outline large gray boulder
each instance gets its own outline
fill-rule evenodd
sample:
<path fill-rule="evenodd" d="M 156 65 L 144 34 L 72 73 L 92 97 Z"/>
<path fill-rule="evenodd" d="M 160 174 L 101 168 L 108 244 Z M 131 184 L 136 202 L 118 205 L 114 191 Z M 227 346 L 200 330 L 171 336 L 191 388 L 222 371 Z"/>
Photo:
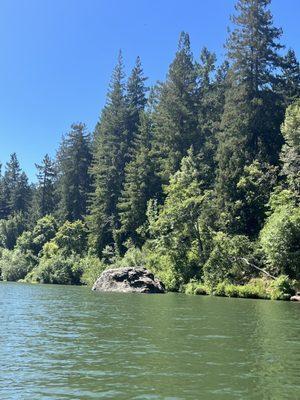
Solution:
<path fill-rule="evenodd" d="M 162 282 L 157 279 L 150 271 L 145 268 L 139 267 L 134 268 L 132 267 L 128 267 L 124 268 L 117 268 L 105 270 L 93 285 L 92 290 L 110 292 L 127 292 L 150 293 L 165 293 L 165 288 Z"/>

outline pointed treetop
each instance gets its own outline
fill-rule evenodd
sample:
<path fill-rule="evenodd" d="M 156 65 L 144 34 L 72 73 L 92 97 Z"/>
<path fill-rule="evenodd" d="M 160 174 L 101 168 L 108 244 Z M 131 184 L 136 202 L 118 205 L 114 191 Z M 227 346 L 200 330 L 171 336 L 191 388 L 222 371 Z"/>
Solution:
<path fill-rule="evenodd" d="M 108 104 L 112 104 L 116 102 L 119 102 L 124 96 L 124 90 L 125 86 L 124 82 L 125 76 L 123 59 L 122 52 L 120 49 L 118 56 L 117 63 L 113 71 L 111 79 L 109 86 L 109 91 L 107 96 L 107 100 Z"/>
<path fill-rule="evenodd" d="M 189 34 L 183 31 L 180 34 L 179 38 L 178 47 L 177 51 L 179 52 L 183 52 L 182 51 L 189 54 L 191 53 L 190 44 L 190 39 Z"/>
<path fill-rule="evenodd" d="M 278 67 L 280 67 L 281 61 L 278 51 L 283 47 L 279 42 L 280 37 L 282 34 L 282 30 L 273 26 L 273 18 L 269 8 L 270 0 L 238 0 L 235 7 L 237 14 L 230 17 L 235 26 L 234 30 L 231 32 L 226 44 L 227 52 L 229 60 L 231 60 L 235 74 L 239 81 L 247 84 L 255 92 L 273 82 Z"/>
<path fill-rule="evenodd" d="M 146 93 L 149 89 L 145 86 L 145 82 L 148 78 L 144 76 L 141 60 L 139 55 L 136 60 L 135 66 L 133 68 L 130 76 L 127 83 L 127 99 L 129 106 L 139 111 L 143 110 L 145 106 L 147 101 L 146 97 Z"/>

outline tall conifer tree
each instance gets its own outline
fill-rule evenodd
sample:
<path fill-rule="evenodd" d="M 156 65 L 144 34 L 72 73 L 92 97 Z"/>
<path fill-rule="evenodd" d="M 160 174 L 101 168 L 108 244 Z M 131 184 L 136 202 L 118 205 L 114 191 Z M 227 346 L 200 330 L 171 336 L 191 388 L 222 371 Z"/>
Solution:
<path fill-rule="evenodd" d="M 58 152 L 57 160 L 58 162 L 58 193 L 60 200 L 58 213 L 61 220 L 66 220 L 73 221 L 84 218 L 87 212 L 87 202 L 91 181 L 89 173 L 89 169 L 91 164 L 91 151 L 90 136 L 86 132 L 86 128 L 84 124 L 80 123 L 78 124 L 73 124 L 69 133 L 64 137 Z"/>
<path fill-rule="evenodd" d="M 100 255 L 106 245 L 113 243 L 113 232 L 117 225 L 117 203 L 121 192 L 124 179 L 124 171 L 126 160 L 128 153 L 127 106 L 125 91 L 124 76 L 122 55 L 120 52 L 117 64 L 113 72 L 112 78 L 107 98 L 107 102 L 102 112 L 100 120 L 96 127 L 94 135 L 93 158 L 91 173 L 94 183 L 94 189 L 91 198 L 90 213 L 88 220 L 90 231 L 90 243 Z"/>
<path fill-rule="evenodd" d="M 300 66 L 295 53 L 292 49 L 289 49 L 287 53 L 283 58 L 282 63 L 282 74 L 279 79 L 277 86 L 277 89 L 283 98 L 284 106 L 286 107 L 293 103 L 296 99 L 300 97 Z"/>
<path fill-rule="evenodd" d="M 228 78 L 229 87 L 226 93 L 225 105 L 222 120 L 217 157 L 218 163 L 217 182 L 216 187 L 223 229 L 225 227 L 232 233 L 246 233 L 250 228 L 236 223 L 239 218 L 241 203 L 237 189 L 237 185 L 243 173 L 245 165 L 249 165 L 256 159 L 263 162 L 277 163 L 282 140 L 280 125 L 283 115 L 283 110 L 279 105 L 279 99 L 272 89 L 277 81 L 276 73 L 282 62 L 278 52 L 282 46 L 278 43 L 282 31 L 273 26 L 272 16 L 268 8 L 271 0 L 238 0 L 236 7 L 237 14 L 231 18 L 235 26 L 227 42 L 228 57 L 231 64 L 231 68 Z"/>
<path fill-rule="evenodd" d="M 152 198 L 156 197 L 157 193 L 160 189 L 160 181 L 154 172 L 154 164 L 151 155 L 152 131 L 151 116 L 145 112 L 141 117 L 141 122 L 135 144 L 135 151 L 133 159 L 126 167 L 126 171 L 124 187 L 118 205 L 120 221 L 120 227 L 116 233 L 116 237 L 119 249 L 122 249 L 122 245 L 129 237 L 136 246 L 142 245 L 143 239 L 137 229 L 143 225 L 146 219 L 147 201 Z"/>
<path fill-rule="evenodd" d="M 6 216 L 16 213 L 21 212 L 26 213 L 29 208 L 31 197 L 31 191 L 26 174 L 21 170 L 19 162 L 17 158 L 16 153 L 13 153 L 10 158 L 9 162 L 7 163 L 3 180 L 3 188 L 6 198 Z"/>
<path fill-rule="evenodd" d="M 157 170 L 162 179 L 163 183 L 167 183 L 171 175 L 178 170 L 182 157 L 186 155 L 187 151 L 192 144 L 196 145 L 198 139 L 197 120 L 197 77 L 192 52 L 191 52 L 189 35 L 183 31 L 180 36 L 178 47 L 174 60 L 170 66 L 166 82 L 161 85 L 159 99 L 154 115 L 153 130 L 154 134 L 153 143 L 153 154 L 156 160 L 157 166 Z"/>
<path fill-rule="evenodd" d="M 55 186 L 57 175 L 54 161 L 50 157 L 47 153 L 43 159 L 41 164 L 35 164 L 37 169 L 37 173 L 38 185 L 36 189 L 36 203 L 38 215 L 40 217 L 53 213 L 57 205 L 57 197 L 55 192 L 56 188 Z"/>
<path fill-rule="evenodd" d="M 135 141 L 138 134 L 138 130 L 140 123 L 140 116 L 145 108 L 147 102 L 146 93 L 148 89 L 145 84 L 145 82 L 147 79 L 144 75 L 141 62 L 140 57 L 137 57 L 135 65 L 128 80 L 127 85 L 126 92 L 127 114 L 127 129 L 128 133 L 127 138 L 127 142 L 128 150 L 126 159 L 126 163 L 130 161 L 135 151 Z"/>

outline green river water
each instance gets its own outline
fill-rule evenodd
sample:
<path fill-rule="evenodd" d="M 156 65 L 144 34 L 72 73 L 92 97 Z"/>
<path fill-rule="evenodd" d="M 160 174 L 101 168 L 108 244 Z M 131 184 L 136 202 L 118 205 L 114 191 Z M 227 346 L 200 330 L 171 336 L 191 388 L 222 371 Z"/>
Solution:
<path fill-rule="evenodd" d="M 300 304 L 288 302 L 191 296 L 177 294 L 155 295 L 96 293 L 84 287 L 6 283 L 0 283 L 0 400 L 93 399 L 196 399 L 268 399 L 273 400 L 300 399 Z"/>

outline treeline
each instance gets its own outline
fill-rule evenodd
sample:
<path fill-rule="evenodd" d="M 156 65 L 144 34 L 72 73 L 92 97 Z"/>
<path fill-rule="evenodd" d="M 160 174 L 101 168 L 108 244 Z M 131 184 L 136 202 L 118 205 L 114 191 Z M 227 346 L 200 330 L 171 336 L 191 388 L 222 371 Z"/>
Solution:
<path fill-rule="evenodd" d="M 108 265 L 146 265 L 161 277 L 169 289 L 178 290 L 192 280 L 214 289 L 222 282 L 242 285 L 262 275 L 276 277 L 283 274 L 292 279 L 300 279 L 300 74 L 299 63 L 293 50 L 285 51 L 280 39 L 282 31 L 274 26 L 269 8 L 270 0 L 238 0 L 232 22 L 234 27 L 226 41 L 227 57 L 223 63 L 217 62 L 216 55 L 204 47 L 198 60 L 192 55 L 189 34 L 181 32 L 176 54 L 164 81 L 148 89 L 140 58 L 126 81 L 121 53 L 113 73 L 106 102 L 93 134 L 87 133 L 84 123 L 74 124 L 61 142 L 55 161 L 46 155 L 40 164 L 36 164 L 38 184 L 30 185 L 14 153 L 6 165 L 0 180 L 0 239 L 2 250 L 0 265 L 3 279 L 13 280 L 22 279 L 59 283 L 89 283 Z"/>

